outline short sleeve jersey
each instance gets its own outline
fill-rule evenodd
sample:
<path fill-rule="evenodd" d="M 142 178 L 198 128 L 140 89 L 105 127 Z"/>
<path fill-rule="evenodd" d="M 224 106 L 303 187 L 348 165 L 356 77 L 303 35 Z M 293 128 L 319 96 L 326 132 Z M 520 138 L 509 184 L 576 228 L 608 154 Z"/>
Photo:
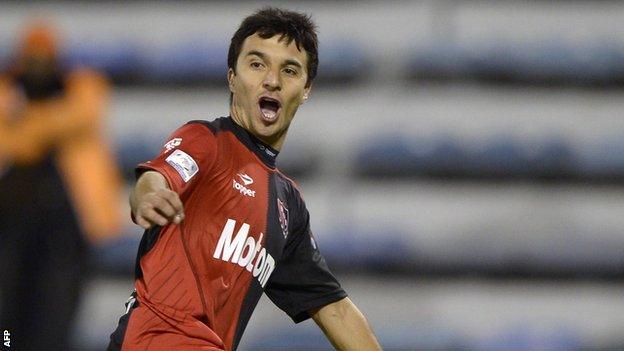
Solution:
<path fill-rule="evenodd" d="M 191 121 L 172 134 L 159 156 L 138 166 L 137 173 L 153 170 L 163 174 L 172 190 L 179 194 L 185 209 L 185 220 L 179 225 L 172 224 L 147 230 L 142 238 L 137 259 L 135 284 L 138 301 L 144 312 L 131 314 L 122 349 L 142 349 L 151 337 L 163 329 L 171 335 L 171 339 L 192 340 L 192 346 L 213 345 L 218 349 L 235 350 L 263 290 L 273 302 L 296 322 L 310 318 L 308 311 L 342 299 L 346 294 L 330 271 L 318 249 L 311 231 L 309 213 L 297 187 L 274 166 L 278 152 L 264 144 L 228 117 L 209 121 Z M 155 339 L 149 349 L 168 349 L 167 341 Z M 179 349 L 185 343 L 171 344 Z"/>

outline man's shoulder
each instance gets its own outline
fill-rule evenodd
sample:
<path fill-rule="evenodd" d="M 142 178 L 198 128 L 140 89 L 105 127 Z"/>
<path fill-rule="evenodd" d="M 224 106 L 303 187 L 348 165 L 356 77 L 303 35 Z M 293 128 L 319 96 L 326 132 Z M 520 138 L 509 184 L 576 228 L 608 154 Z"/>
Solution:
<path fill-rule="evenodd" d="M 208 120 L 192 120 L 188 121 L 185 125 L 191 128 L 205 128 L 209 130 L 213 135 L 217 135 L 220 132 L 229 129 L 228 117 L 220 117 L 210 121 Z"/>
<path fill-rule="evenodd" d="M 286 191 L 287 197 L 289 197 L 291 201 L 293 201 L 299 206 L 305 206 L 305 202 L 304 202 L 301 190 L 298 183 L 294 180 L 282 172 L 281 170 L 277 169 L 277 173 L 278 177 L 281 181 Z"/>
<path fill-rule="evenodd" d="M 284 182 L 289 189 L 289 190 L 293 190 L 297 194 L 295 195 L 300 196 L 300 193 L 299 186 L 295 180 L 294 180 L 283 172 L 283 171 L 278 168 L 277 167 L 276 172 L 279 178 L 280 179 Z"/>
<path fill-rule="evenodd" d="M 219 118 L 211 121 L 205 120 L 191 120 L 183 124 L 170 134 L 169 139 L 163 146 L 165 153 L 181 146 L 188 151 L 203 152 L 215 146 L 218 134 L 221 129 L 220 125 L 221 123 Z"/>

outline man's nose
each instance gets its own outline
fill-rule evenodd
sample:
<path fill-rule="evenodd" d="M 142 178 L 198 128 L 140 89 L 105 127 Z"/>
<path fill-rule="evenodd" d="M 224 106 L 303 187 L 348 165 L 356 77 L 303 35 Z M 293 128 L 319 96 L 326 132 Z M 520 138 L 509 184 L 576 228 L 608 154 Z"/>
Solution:
<path fill-rule="evenodd" d="M 265 76 L 264 78 L 263 85 L 264 88 L 270 91 L 279 90 L 281 89 L 281 83 L 280 81 L 278 72 L 274 72 L 273 70 L 269 70 Z"/>

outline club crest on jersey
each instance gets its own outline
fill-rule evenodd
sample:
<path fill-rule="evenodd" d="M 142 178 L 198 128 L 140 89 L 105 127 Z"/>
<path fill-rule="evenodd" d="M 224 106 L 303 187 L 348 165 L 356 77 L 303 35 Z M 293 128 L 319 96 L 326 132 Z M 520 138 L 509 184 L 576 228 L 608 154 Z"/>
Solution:
<path fill-rule="evenodd" d="M 173 138 L 163 145 L 163 146 L 165 149 L 164 153 L 165 152 L 166 153 L 181 145 L 182 139 L 183 138 Z"/>
<path fill-rule="evenodd" d="M 247 187 L 252 184 L 253 184 L 254 180 L 248 175 L 245 173 L 238 173 L 237 175 L 243 183 L 243 184 L 239 183 L 236 178 L 236 176 L 233 180 L 233 188 L 242 194 L 242 195 L 250 197 L 255 197 L 255 191 Z"/>
<path fill-rule="evenodd" d="M 282 201 L 278 198 L 277 201 L 278 216 L 279 218 L 280 224 L 284 238 L 286 238 L 288 234 L 288 228 L 289 212 L 287 208 Z"/>

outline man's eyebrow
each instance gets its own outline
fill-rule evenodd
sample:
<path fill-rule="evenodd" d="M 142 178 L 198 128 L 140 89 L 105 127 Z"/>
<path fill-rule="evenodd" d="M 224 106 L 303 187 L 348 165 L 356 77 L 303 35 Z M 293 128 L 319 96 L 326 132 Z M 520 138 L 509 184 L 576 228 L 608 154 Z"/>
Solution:
<path fill-rule="evenodd" d="M 255 50 L 251 50 L 245 55 L 248 56 L 257 56 L 262 59 L 265 60 L 267 59 L 267 55 L 259 51 Z M 296 67 L 301 68 L 303 67 L 301 63 L 296 60 L 292 59 L 287 59 L 284 61 L 284 65 L 291 65 Z"/>
<path fill-rule="evenodd" d="M 292 59 L 288 59 L 286 60 L 285 61 L 285 65 L 292 65 L 299 68 L 302 68 L 302 65 L 297 61 Z"/>
<path fill-rule="evenodd" d="M 265 57 L 267 56 L 263 53 L 259 51 L 255 50 L 252 50 L 248 52 L 246 56 L 252 56 L 254 55 L 259 57 L 263 59 L 267 58 Z"/>

